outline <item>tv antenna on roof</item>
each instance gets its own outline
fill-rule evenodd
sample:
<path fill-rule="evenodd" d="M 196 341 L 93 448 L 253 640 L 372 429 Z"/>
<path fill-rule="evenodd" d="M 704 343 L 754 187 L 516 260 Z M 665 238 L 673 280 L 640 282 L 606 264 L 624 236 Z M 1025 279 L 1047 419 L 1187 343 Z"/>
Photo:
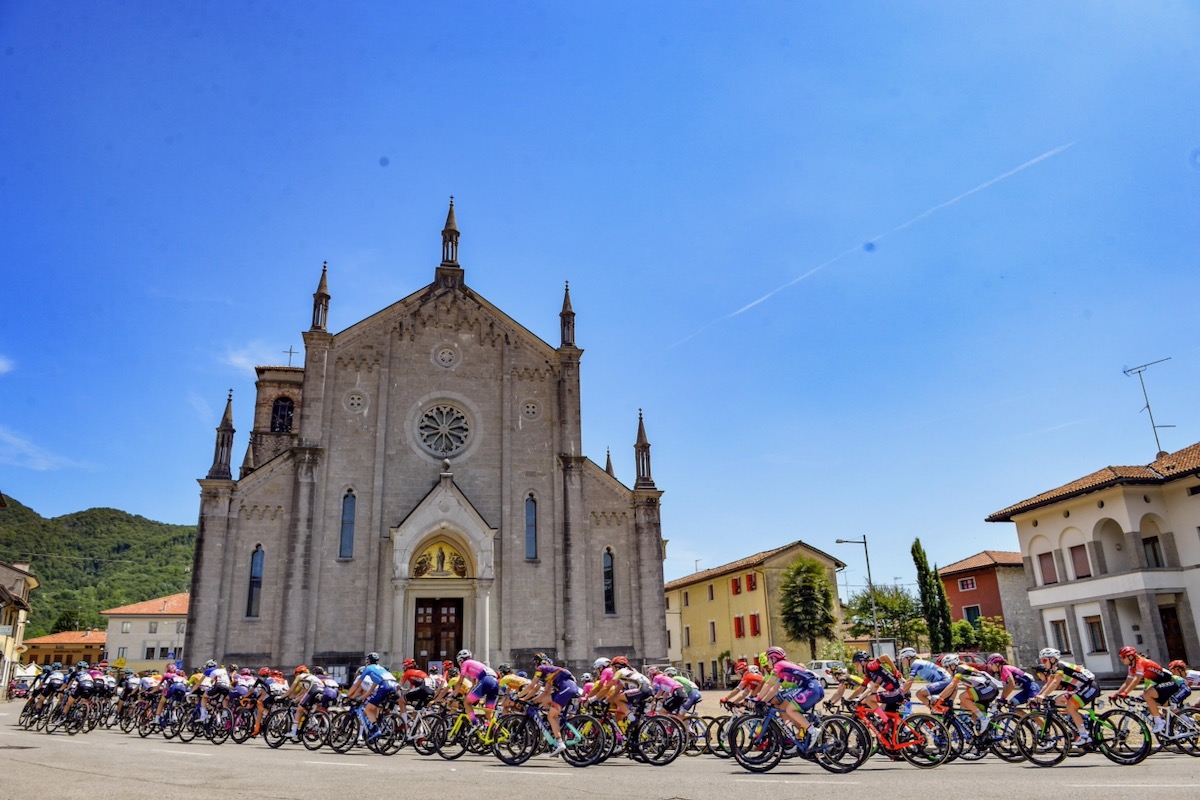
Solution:
<path fill-rule="evenodd" d="M 1144 381 L 1143 373 L 1151 366 L 1170 360 L 1170 357 L 1162 359 L 1135 367 L 1124 369 L 1123 371 L 1127 376 L 1137 374 L 1142 388 L 1145 401 L 1146 404 L 1142 410 L 1147 411 L 1152 426 L 1152 430 L 1156 441 L 1157 453 L 1163 453 L 1157 432 L 1158 428 L 1168 428 L 1175 427 L 1175 425 L 1161 425 L 1155 424 L 1151 407 Z"/>

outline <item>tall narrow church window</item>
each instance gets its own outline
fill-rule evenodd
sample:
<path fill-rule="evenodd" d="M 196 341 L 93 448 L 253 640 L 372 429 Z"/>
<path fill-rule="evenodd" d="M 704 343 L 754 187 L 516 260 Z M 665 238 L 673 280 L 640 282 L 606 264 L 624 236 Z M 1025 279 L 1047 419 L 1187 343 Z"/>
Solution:
<path fill-rule="evenodd" d="M 292 432 L 294 409 L 294 403 L 292 399 L 285 397 L 281 397 L 275 400 L 272 408 L 271 423 L 270 428 L 271 432 Z"/>
<path fill-rule="evenodd" d="M 264 569 L 265 554 L 260 543 L 255 548 L 251 556 L 250 569 L 250 576 L 246 612 L 246 617 L 259 617 L 263 574 Z"/>
<path fill-rule="evenodd" d="M 353 490 L 348 490 L 343 499 L 339 553 L 339 558 L 353 558 L 356 499 Z"/>
<path fill-rule="evenodd" d="M 616 614 L 615 591 L 614 559 L 611 548 L 606 548 L 602 561 L 603 572 L 604 606 L 606 614 Z"/>
<path fill-rule="evenodd" d="M 525 500 L 525 556 L 527 560 L 534 560 L 538 558 L 537 526 L 537 501 L 531 493 Z"/>

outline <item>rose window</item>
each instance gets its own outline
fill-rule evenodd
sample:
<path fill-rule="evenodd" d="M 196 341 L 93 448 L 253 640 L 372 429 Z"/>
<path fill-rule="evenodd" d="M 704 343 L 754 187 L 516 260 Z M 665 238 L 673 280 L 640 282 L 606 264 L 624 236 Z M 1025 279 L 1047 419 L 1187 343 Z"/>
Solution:
<path fill-rule="evenodd" d="M 452 405 L 440 404 L 432 407 L 421 415 L 418 425 L 418 436 L 424 447 L 437 455 L 448 456 L 460 451 L 467 443 L 470 433 L 470 423 L 465 413 Z"/>

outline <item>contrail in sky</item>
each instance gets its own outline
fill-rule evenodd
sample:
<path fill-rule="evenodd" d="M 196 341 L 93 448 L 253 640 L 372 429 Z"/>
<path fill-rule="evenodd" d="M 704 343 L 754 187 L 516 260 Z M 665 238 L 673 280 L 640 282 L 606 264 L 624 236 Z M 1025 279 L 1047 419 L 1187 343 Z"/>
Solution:
<path fill-rule="evenodd" d="M 872 245 L 886 237 L 903 230 L 923 220 L 936 213 L 1025 170 L 1038 163 L 1061 153 L 1075 145 L 1077 140 L 1052 149 L 958 195 L 951 199 L 936 205 L 907 221 L 886 232 L 867 240 L 866 244 Z M 739 315 L 764 302 L 780 292 L 808 278 L 845 257 L 862 249 L 862 245 L 858 244 L 844 251 L 772 290 L 766 294 L 725 316 L 712 321 L 688 336 L 669 346 L 668 350 L 688 341 L 719 322 Z"/>

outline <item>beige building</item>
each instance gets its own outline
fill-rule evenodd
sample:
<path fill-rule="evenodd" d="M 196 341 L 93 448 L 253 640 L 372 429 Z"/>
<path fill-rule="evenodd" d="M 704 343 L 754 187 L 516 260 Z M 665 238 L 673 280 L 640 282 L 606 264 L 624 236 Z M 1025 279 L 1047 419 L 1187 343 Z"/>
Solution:
<path fill-rule="evenodd" d="M 1179 658 L 1193 664 L 1200 656 L 1200 499 L 1200 446 L 1200 442 L 1171 453 L 1163 452 L 1147 465 L 1109 466 L 987 516 L 987 522 L 1013 522 L 1020 544 L 1024 577 L 1039 647 L 1050 646 L 1060 650 L 1066 659 L 1105 677 L 1119 677 L 1126 671 L 1117 654 L 1122 645 L 1136 646 L 1162 665 Z"/>
<path fill-rule="evenodd" d="M 201 501 L 185 653 L 191 658 L 283 666 L 318 663 L 341 675 L 356 668 L 368 651 L 379 651 L 390 664 L 411 655 L 424 665 L 451 658 L 463 647 L 489 662 L 523 662 L 538 650 L 582 671 L 600 653 L 661 662 L 666 656 L 659 490 L 651 477 L 650 446 L 639 414 L 635 447 L 636 481 L 630 488 L 586 456 L 581 436 L 581 361 L 569 291 L 563 295 L 558 346 L 549 345 L 470 288 L 458 260 L 459 233 L 452 202 L 432 283 L 337 333 L 329 333 L 331 297 L 327 272 L 322 269 L 306 333 L 303 367 L 259 366 L 254 420 L 239 475 L 230 469 L 234 438 L 231 402 L 219 427 L 212 467 L 201 483 Z"/>
<path fill-rule="evenodd" d="M 771 550 L 764 551 L 725 565 L 695 573 L 665 584 L 664 591 L 671 663 L 689 672 L 701 682 L 712 680 L 720 685 L 726 676 L 730 662 L 750 657 L 773 645 L 783 647 L 794 661 L 807 663 L 811 658 L 809 644 L 788 640 L 780 620 L 781 610 L 780 587 L 784 571 L 800 557 L 812 558 L 826 565 L 827 576 L 833 592 L 834 610 L 840 631 L 841 608 L 836 595 L 836 571 L 844 567 L 844 563 L 800 540 Z"/>
<path fill-rule="evenodd" d="M 178 593 L 100 612 L 108 619 L 106 657 L 112 666 L 129 668 L 138 672 L 151 668 L 162 669 L 167 661 L 186 661 L 183 648 L 189 604 L 189 593 Z"/>
<path fill-rule="evenodd" d="M 0 697 L 6 697 L 8 684 L 13 677 L 15 668 L 23 661 L 28 662 L 27 647 L 24 641 L 24 630 L 30 610 L 29 598 L 32 591 L 40 585 L 38 579 L 30 573 L 28 564 L 8 564 L 0 561 Z"/>

